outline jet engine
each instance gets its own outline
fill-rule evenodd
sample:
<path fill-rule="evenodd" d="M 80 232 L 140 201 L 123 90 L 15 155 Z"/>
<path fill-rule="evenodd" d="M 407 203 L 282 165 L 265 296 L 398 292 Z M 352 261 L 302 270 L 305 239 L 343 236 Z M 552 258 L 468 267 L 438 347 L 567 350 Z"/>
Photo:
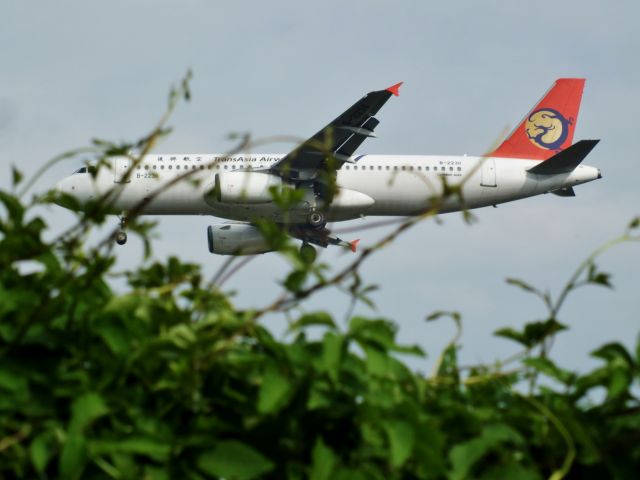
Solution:
<path fill-rule="evenodd" d="M 209 226 L 207 231 L 208 239 L 208 248 L 211 253 L 226 255 L 246 255 L 264 253 L 273 251 L 268 245 L 259 229 L 252 225 L 243 223 L 227 223 L 225 224 L 217 224 Z"/>
<path fill-rule="evenodd" d="M 272 197 L 269 191 L 270 187 L 281 187 L 283 183 L 280 177 L 267 173 L 262 172 L 242 171 L 233 171 L 229 172 L 216 173 L 214 187 L 206 196 L 220 203 L 239 204 L 255 204 L 272 202 Z"/>

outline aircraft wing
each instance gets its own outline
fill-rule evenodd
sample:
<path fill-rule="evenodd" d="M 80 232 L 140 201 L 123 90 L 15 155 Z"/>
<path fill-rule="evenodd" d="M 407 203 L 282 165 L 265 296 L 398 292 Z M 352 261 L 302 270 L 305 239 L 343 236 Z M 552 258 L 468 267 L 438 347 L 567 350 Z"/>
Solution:
<path fill-rule="evenodd" d="M 336 170 L 346 162 L 351 162 L 350 157 L 363 142 L 366 138 L 374 136 L 373 131 L 379 122 L 374 116 L 392 95 L 398 96 L 403 81 L 384 90 L 374 91 L 367 94 L 330 123 L 271 167 L 271 171 L 289 180 L 296 181 L 312 180 L 316 177 L 319 170 Z"/>

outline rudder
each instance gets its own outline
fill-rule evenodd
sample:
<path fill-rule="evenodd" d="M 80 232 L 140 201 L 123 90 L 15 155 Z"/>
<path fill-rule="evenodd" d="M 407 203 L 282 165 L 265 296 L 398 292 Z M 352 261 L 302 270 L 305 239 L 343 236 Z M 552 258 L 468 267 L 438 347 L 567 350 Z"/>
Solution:
<path fill-rule="evenodd" d="M 578 116 L 585 80 L 580 78 L 561 78 L 556 81 L 543 97 L 511 133 L 507 139 L 494 151 L 489 155 L 493 157 L 520 158 L 546 160 L 571 145 Z"/>

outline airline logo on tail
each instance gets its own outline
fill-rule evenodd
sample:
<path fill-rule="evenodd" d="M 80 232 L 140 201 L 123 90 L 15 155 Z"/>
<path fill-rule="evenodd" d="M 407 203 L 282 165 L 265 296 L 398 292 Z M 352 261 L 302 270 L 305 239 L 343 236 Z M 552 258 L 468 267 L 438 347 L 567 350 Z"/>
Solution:
<path fill-rule="evenodd" d="M 569 126 L 574 124 L 574 120 L 572 116 L 568 121 L 559 111 L 549 108 L 545 108 L 537 110 L 530 114 L 527 120 L 525 130 L 530 141 L 535 145 L 540 148 L 548 150 L 559 150 L 566 140 L 569 133 Z"/>
<path fill-rule="evenodd" d="M 543 97 L 523 119 L 504 142 L 490 156 L 499 157 L 545 160 L 572 145 L 574 131 L 577 121 L 585 80 L 577 78 L 565 78 L 557 80 Z"/>

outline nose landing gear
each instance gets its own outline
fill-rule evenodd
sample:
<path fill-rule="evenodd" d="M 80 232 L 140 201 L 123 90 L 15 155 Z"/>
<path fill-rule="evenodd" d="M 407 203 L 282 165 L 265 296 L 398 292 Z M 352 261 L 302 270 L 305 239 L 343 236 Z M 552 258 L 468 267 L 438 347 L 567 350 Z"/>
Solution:
<path fill-rule="evenodd" d="M 115 235 L 115 240 L 118 245 L 124 245 L 127 241 L 127 234 L 125 230 L 127 222 L 127 221 L 126 217 L 122 216 L 118 218 L 120 219 L 119 224 L 120 229 Z"/>

